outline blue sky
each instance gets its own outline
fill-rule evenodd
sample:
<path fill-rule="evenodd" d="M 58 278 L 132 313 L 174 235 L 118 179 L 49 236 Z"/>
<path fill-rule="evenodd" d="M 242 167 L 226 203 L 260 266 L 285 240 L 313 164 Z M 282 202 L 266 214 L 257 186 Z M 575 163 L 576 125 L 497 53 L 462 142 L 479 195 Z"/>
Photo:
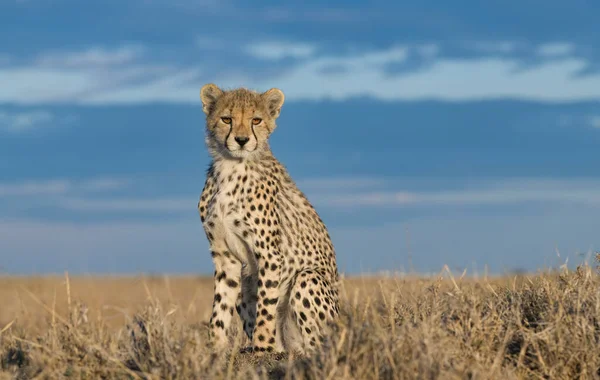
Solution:
<path fill-rule="evenodd" d="M 278 86 L 287 96 L 272 142 L 273 149 L 329 226 L 343 273 L 407 270 L 410 264 L 419 272 L 437 272 L 446 264 L 455 270 L 502 272 L 515 269 L 534 270 L 583 260 L 582 256 L 600 249 L 600 29 L 597 25 L 600 4 L 588 1 L 503 1 L 339 2 L 143 0 L 88 2 L 65 0 L 0 1 L 0 273 L 25 274 L 69 271 L 73 273 L 212 273 L 212 264 L 195 207 L 209 160 L 204 144 L 204 119 L 199 100 L 199 87 L 210 81 L 227 88 L 245 86 L 262 91 Z"/>

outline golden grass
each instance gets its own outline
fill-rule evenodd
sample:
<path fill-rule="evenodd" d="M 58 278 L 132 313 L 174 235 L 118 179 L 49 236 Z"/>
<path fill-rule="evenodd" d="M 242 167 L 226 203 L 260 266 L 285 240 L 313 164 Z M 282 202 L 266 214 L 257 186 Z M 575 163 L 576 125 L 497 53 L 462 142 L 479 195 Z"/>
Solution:
<path fill-rule="evenodd" d="M 0 379 L 59 379 L 63 378 L 100 379 L 228 379 L 495 379 L 540 378 L 549 379 L 598 378 L 600 365 L 600 278 L 590 267 L 582 266 L 577 271 L 491 279 L 455 278 L 446 270 L 444 278 L 353 278 L 344 280 L 342 317 L 319 352 L 305 359 L 273 355 L 262 357 L 239 353 L 245 338 L 237 325 L 233 353 L 212 353 L 208 346 L 206 326 L 212 299 L 212 280 L 208 278 L 178 277 L 42 277 L 32 278 L 0 277 Z"/>

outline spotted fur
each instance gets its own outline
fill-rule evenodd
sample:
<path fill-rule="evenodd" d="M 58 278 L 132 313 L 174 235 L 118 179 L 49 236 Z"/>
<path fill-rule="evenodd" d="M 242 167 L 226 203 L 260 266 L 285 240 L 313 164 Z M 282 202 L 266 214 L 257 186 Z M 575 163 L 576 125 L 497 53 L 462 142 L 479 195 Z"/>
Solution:
<path fill-rule="evenodd" d="M 210 329 L 211 340 L 222 347 L 229 343 L 229 329 L 235 312 L 239 315 L 253 351 L 258 353 L 291 351 L 302 353 L 318 347 L 326 325 L 338 317 L 337 267 L 334 248 L 324 223 L 302 192 L 298 189 L 285 168 L 273 155 L 267 140 L 274 129 L 285 97 L 278 88 L 260 93 L 241 88 L 224 92 L 212 83 L 201 88 L 201 98 L 206 118 L 206 143 L 212 158 L 198 206 L 198 210 L 209 244 L 215 268 L 214 277 L 214 297 Z"/>

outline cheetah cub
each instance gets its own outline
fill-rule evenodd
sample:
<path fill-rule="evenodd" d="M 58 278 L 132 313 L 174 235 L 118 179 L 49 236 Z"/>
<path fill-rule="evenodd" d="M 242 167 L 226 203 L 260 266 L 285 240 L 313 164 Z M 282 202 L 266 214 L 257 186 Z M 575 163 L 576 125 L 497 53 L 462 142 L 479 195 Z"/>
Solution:
<path fill-rule="evenodd" d="M 207 84 L 199 91 L 206 119 L 206 143 L 212 158 L 198 206 L 198 210 L 209 244 L 214 266 L 214 296 L 209 336 L 216 347 L 225 348 L 229 341 L 229 329 L 235 311 L 241 317 L 245 333 L 251 343 L 250 349 L 255 353 L 274 352 L 306 353 L 319 345 L 326 325 L 338 317 L 338 274 L 334 248 L 324 223 L 291 178 L 286 169 L 273 155 L 267 139 L 274 130 L 284 99 L 283 92 L 276 88 L 260 93 L 242 88 L 225 91 L 212 84 Z"/>

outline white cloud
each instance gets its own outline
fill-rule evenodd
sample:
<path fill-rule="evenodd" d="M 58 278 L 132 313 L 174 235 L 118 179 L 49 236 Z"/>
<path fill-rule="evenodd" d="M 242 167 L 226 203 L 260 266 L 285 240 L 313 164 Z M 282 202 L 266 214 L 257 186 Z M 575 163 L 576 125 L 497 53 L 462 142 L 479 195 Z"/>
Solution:
<path fill-rule="evenodd" d="M 455 101 L 507 98 L 512 98 L 550 102 L 600 99 L 600 74 L 593 74 L 584 78 L 573 76 L 587 66 L 587 62 L 580 59 L 570 59 L 543 63 L 539 66 L 528 70 L 521 70 L 520 62 L 513 58 L 461 59 L 447 59 L 435 61 L 422 70 L 392 76 L 382 70 L 382 64 L 391 62 L 382 51 L 380 65 L 370 63 L 371 56 L 361 56 L 348 59 L 317 59 L 305 62 L 279 77 L 262 82 L 248 82 L 252 87 L 280 87 L 287 93 L 289 99 L 322 99 L 329 98 L 338 100 L 367 95 L 383 100 L 413 100 L 436 99 Z M 332 62 L 346 69 L 342 74 L 333 76 L 323 74 L 321 69 Z"/>
<path fill-rule="evenodd" d="M 591 116 L 589 119 L 589 125 L 593 127 L 593 128 L 597 128 L 600 129 L 600 116 Z"/>
<path fill-rule="evenodd" d="M 468 47 L 477 51 L 488 53 L 497 53 L 506 54 L 515 51 L 518 45 L 516 42 L 508 41 L 496 41 L 488 42 L 474 41 L 466 44 Z"/>
<path fill-rule="evenodd" d="M 580 204 L 595 207 L 600 207 L 600 180 L 553 180 L 531 179 L 499 179 L 492 181 L 481 182 L 464 189 L 457 190 L 413 191 L 392 190 L 347 192 L 342 188 L 337 191 L 329 193 L 314 193 L 315 201 L 323 206 L 338 207 L 367 207 L 371 206 L 388 207 L 444 205 L 455 206 L 484 205 L 494 205 L 539 202 L 567 204 Z"/>
<path fill-rule="evenodd" d="M 305 189 L 313 191 L 334 190 L 348 190 L 370 188 L 384 186 L 388 181 L 382 178 L 356 177 L 339 177 L 337 178 L 323 178 L 305 179 L 297 181 L 297 185 L 302 189 Z"/>
<path fill-rule="evenodd" d="M 139 212 L 169 212 L 188 211 L 195 212 L 198 195 L 188 197 L 170 198 L 124 198 L 109 193 L 121 190 L 136 185 L 131 180 L 113 177 L 100 177 L 82 180 L 66 179 L 31 180 L 8 183 L 0 183 L 0 201 L 7 200 L 13 205 L 19 205 L 20 201 L 30 202 L 32 197 L 36 197 L 36 202 L 45 204 L 49 207 L 80 212 L 128 212 L 132 213 Z M 102 194 L 102 198 L 97 197 Z"/>
<path fill-rule="evenodd" d="M 106 66 L 121 65 L 133 62 L 141 56 L 143 52 L 143 47 L 131 45 L 129 46 L 122 46 L 112 50 L 100 47 L 93 47 L 83 51 L 73 52 L 56 52 L 44 54 L 37 58 L 36 63 L 42 66 L 59 67 L 59 68 L 72 67 Z"/>
<path fill-rule="evenodd" d="M 159 101 L 194 102 L 198 97 L 198 88 L 185 87 L 181 88 L 182 74 L 179 70 L 167 67 L 163 68 L 152 66 L 135 65 L 124 68 L 109 69 L 105 68 L 48 68 L 40 66 L 0 69 L 0 82 L 4 84 L 0 89 L 0 103 L 4 102 L 27 105 L 36 104 L 107 104 L 140 103 Z M 196 77 L 197 71 L 193 70 L 192 79 Z M 186 85 L 191 85 L 189 80 Z"/>
<path fill-rule="evenodd" d="M 12 220 L 0 219 L 0 273 L 43 273 L 54 272 L 63 273 L 66 269 L 71 273 L 101 272 L 108 273 L 170 272 L 211 273 L 211 262 L 207 243 L 199 220 L 192 219 L 185 221 L 130 222 L 90 223 L 48 222 L 24 219 Z"/>
<path fill-rule="evenodd" d="M 147 199 L 94 199 L 72 198 L 66 198 L 59 201 L 60 207 L 71 210 L 86 212 L 167 212 L 189 211 L 195 212 L 198 200 L 196 196 L 187 198 L 169 198 Z"/>
<path fill-rule="evenodd" d="M 202 84 L 210 81 L 229 88 L 243 86 L 262 90 L 277 86 L 285 92 L 287 101 L 331 99 L 340 100 L 362 96 L 370 96 L 380 100 L 423 100 L 434 99 L 450 101 L 463 101 L 506 98 L 547 102 L 564 102 L 600 100 L 600 74 L 592 73 L 584 77 L 576 75 L 590 65 L 585 59 L 566 55 L 560 60 L 550 59 L 542 60 L 540 64 L 523 69 L 523 63 L 518 57 L 510 56 L 464 59 L 453 59 L 436 56 L 429 60 L 428 65 L 413 71 L 391 74 L 387 69 L 390 64 L 404 62 L 415 47 L 399 46 L 367 52 L 356 52 L 342 56 L 315 55 L 313 45 L 272 43 L 268 42 L 250 51 L 266 59 L 278 59 L 285 56 L 303 57 L 302 63 L 277 72 L 266 78 L 258 78 L 244 67 L 230 68 L 219 78 L 202 68 L 182 66 L 177 62 L 165 65 L 127 61 L 134 56 L 126 53 L 125 47 L 111 59 L 99 59 L 101 54 L 85 54 L 75 59 L 67 54 L 62 65 L 49 66 L 36 62 L 17 67 L 0 67 L 0 102 L 24 104 L 55 103 L 98 104 L 126 104 L 164 102 L 198 104 L 198 91 Z M 69 66 L 69 62 L 82 62 L 88 59 L 106 62 L 104 66 Z M 567 53 L 567 49 L 558 45 L 541 48 L 543 54 Z M 435 49 L 425 48 L 425 54 L 433 54 Z M 114 66 L 109 62 L 128 62 Z M 332 66 L 339 69 L 332 73 Z"/>
<path fill-rule="evenodd" d="M 30 62 L 18 66 L 0 67 L 0 102 L 30 105 L 43 103 L 50 104 L 74 103 L 79 104 L 94 104 L 94 98 L 114 97 L 108 103 L 121 103 L 120 94 L 124 92 L 131 92 L 129 101 L 136 103 L 145 103 L 144 90 L 149 89 L 155 98 L 164 99 L 166 93 L 173 92 L 179 83 L 174 83 L 172 79 L 180 76 L 182 71 L 178 66 L 143 62 L 139 61 L 145 48 L 135 45 L 126 45 L 113 49 L 93 47 L 83 51 L 42 53 Z M 156 87 L 156 83 L 165 87 Z"/>
<path fill-rule="evenodd" d="M 552 57 L 563 57 L 568 56 L 572 54 L 574 50 L 574 46 L 569 43 L 562 43 L 558 42 L 554 43 L 543 44 L 538 47 L 536 51 L 537 54 L 543 57 L 551 58 Z"/>
<path fill-rule="evenodd" d="M 125 179 L 107 178 L 99 178 L 87 180 L 80 182 L 78 186 L 81 190 L 93 192 L 104 191 L 118 190 L 128 186 L 131 184 L 131 181 Z"/>
<path fill-rule="evenodd" d="M 582 126 L 600 129 L 600 115 L 592 114 L 583 115 L 579 114 L 565 113 L 558 116 L 557 123 L 560 127 L 580 127 Z"/>
<path fill-rule="evenodd" d="M 439 185 L 435 191 L 404 191 L 390 178 L 340 178 L 299 180 L 302 187 L 313 187 L 309 198 L 319 210 L 332 207 L 394 207 L 428 205 L 505 205 L 518 202 L 546 201 L 547 205 L 539 209 L 516 207 L 504 208 L 501 213 L 472 213 L 460 208 L 450 210 L 436 207 L 437 213 L 413 214 L 401 224 L 378 223 L 360 226 L 360 218 L 351 224 L 355 227 L 340 227 L 331 222 L 328 226 L 338 252 L 344 252 L 339 261 L 340 270 L 362 271 L 407 267 L 407 250 L 411 252 L 415 267 L 419 270 L 439 270 L 445 263 L 452 267 L 489 264 L 496 270 L 518 266 L 533 269 L 543 266 L 545 258 L 553 256 L 555 247 L 560 248 L 562 256 L 577 254 L 597 246 L 600 199 L 600 180 L 520 179 L 516 178 L 470 181 L 448 191 Z M 0 271 L 18 272 L 107 271 L 131 272 L 142 271 L 185 271 L 196 264 L 210 274 L 211 265 L 206 242 L 195 208 L 196 196 L 152 199 L 130 198 L 91 199 L 75 192 L 84 189 L 97 191 L 118 188 L 121 180 L 108 177 L 80 181 L 60 180 L 14 184 L 0 184 L 0 195 L 13 194 L 54 195 L 50 197 L 35 197 L 57 207 L 94 215 L 106 212 L 124 212 L 133 215 L 142 212 L 185 212 L 176 220 L 160 218 L 156 221 L 126 222 L 121 218 L 103 222 L 90 220 L 85 223 L 54 221 L 49 222 L 21 219 L 0 219 L 0 263 Z M 367 260 L 364 255 L 366 251 L 374 253 Z M 415 179 L 429 184 L 431 180 Z M 372 191 L 383 186 L 384 191 Z"/>
<path fill-rule="evenodd" d="M 50 103 L 80 103 L 77 99 L 77 95 L 92 89 L 96 86 L 100 84 L 91 71 L 89 72 L 84 71 L 47 69 L 35 66 L 0 69 L 0 81 L 3 85 L 0 88 L 0 102 L 23 104 Z"/>
<path fill-rule="evenodd" d="M 165 75 L 155 76 L 151 77 L 144 82 L 137 84 L 125 84 L 108 89 L 91 93 L 81 102 L 85 104 L 128 104 L 157 102 L 178 103 L 194 103 L 199 104 L 199 90 L 203 83 L 197 81 L 202 72 L 197 69 L 188 69 L 184 70 L 174 70 Z M 196 86 L 190 85 L 195 82 L 199 84 Z"/>
<path fill-rule="evenodd" d="M 144 6 L 151 6 L 164 7 L 169 10 L 174 8 L 176 9 L 178 8 L 190 12 L 203 12 L 203 13 L 212 8 L 220 6 L 222 10 L 226 6 L 230 5 L 228 1 L 208 0 L 141 0 Z"/>
<path fill-rule="evenodd" d="M 408 269 L 408 252 L 417 271 L 439 271 L 446 263 L 451 269 L 468 267 L 470 272 L 475 266 L 481 273 L 486 263 L 495 272 L 522 267 L 532 270 L 563 264 L 566 256 L 571 256 L 571 263 L 581 260 L 576 254 L 600 248 L 598 232 L 600 225 L 596 210 L 585 207 L 553 207 L 540 211 L 513 209 L 497 214 L 443 212 L 409 218 L 402 223 L 371 223 L 362 226 L 359 219 L 353 226 L 345 227 L 336 226 L 333 221 L 327 224 L 339 257 L 337 262 L 342 272 L 353 272 Z M 121 272 L 190 272 L 213 273 L 207 242 L 196 214 L 181 219 L 134 222 L 119 221 L 84 223 L 79 222 L 39 221 L 28 219 L 0 219 L 0 272 L 31 274 L 37 272 Z M 558 247 L 562 257 L 557 260 L 555 251 Z"/>
<path fill-rule="evenodd" d="M 71 182 L 64 180 L 50 180 L 48 181 L 29 181 L 7 184 L 0 184 L 0 197 L 14 196 L 50 195 L 65 194 L 71 187 Z"/>
<path fill-rule="evenodd" d="M 525 203 L 563 204 L 568 205 L 578 204 L 593 207 L 600 207 L 600 180 L 515 179 L 503 179 L 472 181 L 464 184 L 462 189 L 445 190 L 443 185 L 438 184 L 432 187 L 432 181 L 424 181 L 432 190 L 403 190 L 393 179 L 377 178 L 340 178 L 298 180 L 298 185 L 318 207 L 329 208 L 401 207 L 443 206 L 503 205 Z M 116 179 L 103 179 L 78 182 L 68 181 L 31 182 L 12 185 L 0 185 L 0 196 L 31 195 L 55 195 L 47 200 L 53 207 L 86 213 L 111 212 L 129 213 L 134 214 L 140 212 L 195 212 L 197 195 L 170 197 L 140 198 L 107 197 L 99 198 L 87 196 L 83 193 L 108 191 L 128 186 L 128 182 Z"/>
<path fill-rule="evenodd" d="M 0 130 L 4 130 L 10 132 L 21 132 L 30 130 L 42 126 L 48 126 L 54 119 L 54 115 L 46 111 L 38 110 L 23 112 L 9 112 L 0 110 Z"/>
<path fill-rule="evenodd" d="M 418 179 L 422 184 L 418 186 L 412 183 L 411 189 L 431 188 L 435 190 L 406 190 L 398 181 L 391 178 L 350 178 L 340 177 L 297 180 L 299 186 L 318 207 L 333 208 L 451 206 L 502 205 L 523 203 L 572 204 L 600 207 L 600 180 L 573 179 L 573 180 L 525 178 L 521 179 L 502 178 L 491 180 L 469 181 L 460 189 L 445 190 L 443 184 L 436 184 L 430 180 Z M 131 181 L 115 178 L 100 178 L 79 181 L 58 179 L 45 181 L 31 181 L 9 184 L 0 184 L 0 197 L 27 197 L 43 195 L 49 206 L 85 213 L 114 212 L 134 214 L 140 212 L 195 212 L 198 195 L 174 196 L 148 198 L 112 196 L 92 197 L 92 193 L 99 193 L 122 189 L 131 185 Z"/>
<path fill-rule="evenodd" d="M 327 8 L 319 7 L 319 9 L 307 10 L 290 9 L 285 7 L 273 7 L 265 9 L 258 9 L 254 16 L 261 19 L 271 22 L 295 22 L 324 23 L 328 25 L 343 23 L 354 23 L 368 20 L 372 22 L 377 18 L 383 14 L 379 11 L 353 10 L 345 8 Z"/>
<path fill-rule="evenodd" d="M 365 53 L 341 57 L 328 57 L 316 59 L 308 63 L 317 67 L 329 65 L 342 65 L 352 69 L 367 69 L 372 67 L 375 69 L 381 69 L 384 65 L 403 62 L 408 58 L 409 50 L 406 46 L 393 46 L 391 48 L 379 51 L 373 51 Z"/>
<path fill-rule="evenodd" d="M 79 192 L 98 192 L 122 189 L 129 185 L 130 181 L 116 178 L 94 178 L 96 179 L 84 180 L 52 179 L 48 180 L 31 180 L 9 183 L 0 183 L 0 197 L 10 197 L 21 196 L 25 197 L 32 196 L 45 196 L 62 195 Z"/>
<path fill-rule="evenodd" d="M 424 58 L 428 58 L 430 59 L 434 57 L 439 53 L 440 49 L 438 45 L 434 44 L 424 44 L 426 45 L 417 46 L 415 49 L 420 56 Z"/>
<path fill-rule="evenodd" d="M 268 60 L 278 60 L 289 57 L 300 59 L 312 56 L 316 50 L 316 48 L 313 44 L 285 42 L 281 41 L 271 41 L 269 42 L 260 42 L 251 44 L 245 48 L 246 53 L 256 58 Z"/>

